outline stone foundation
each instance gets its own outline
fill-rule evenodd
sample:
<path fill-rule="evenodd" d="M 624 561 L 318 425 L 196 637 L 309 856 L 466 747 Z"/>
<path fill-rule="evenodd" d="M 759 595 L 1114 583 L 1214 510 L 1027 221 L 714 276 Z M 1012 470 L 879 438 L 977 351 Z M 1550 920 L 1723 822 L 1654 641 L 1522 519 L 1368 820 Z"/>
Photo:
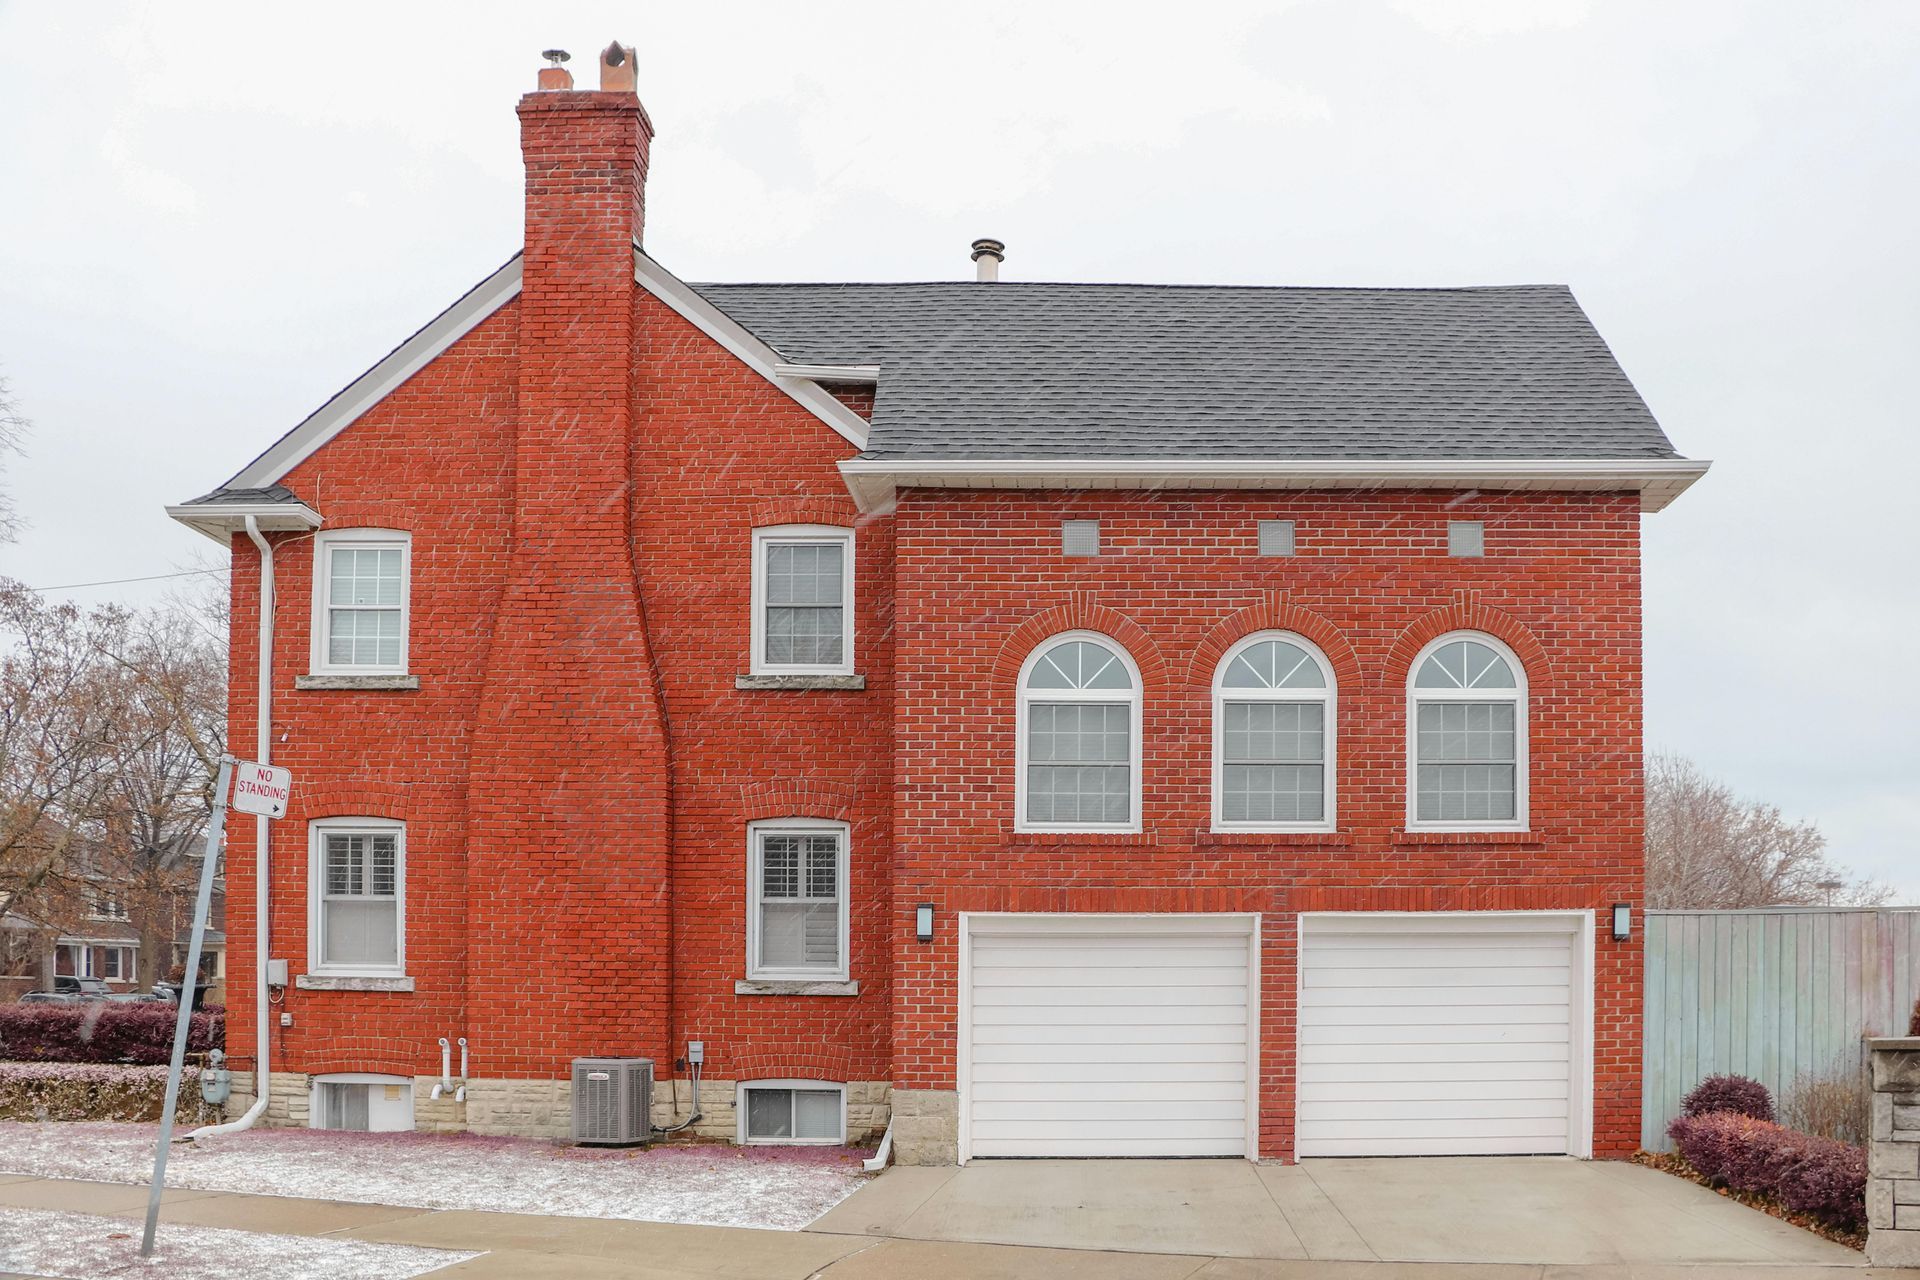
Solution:
<path fill-rule="evenodd" d="M 951 1166 L 957 1162 L 957 1092 L 941 1090 L 895 1090 L 892 1096 L 894 1161 L 902 1165 Z"/>
<path fill-rule="evenodd" d="M 422 1132 L 457 1132 L 570 1141 L 572 1096 L 570 1080 L 470 1079 L 462 1103 L 448 1089 L 438 1100 L 431 1096 L 440 1076 L 413 1077 L 414 1128 Z M 847 1082 L 847 1140 L 852 1144 L 877 1142 L 889 1122 L 893 1089 L 887 1082 Z M 701 1120 L 677 1136 L 732 1143 L 738 1136 L 737 1081 L 703 1080 L 700 1087 Z M 260 1124 L 272 1127 L 307 1127 L 310 1122 L 311 1077 L 304 1073 L 269 1073 L 269 1104 Z M 684 1122 L 692 1099 L 689 1081 L 656 1081 L 652 1120 L 664 1129 Z M 238 1119 L 255 1101 L 253 1073 L 234 1072 L 226 1116 Z M 948 1097 L 947 1160 L 925 1163 L 952 1163 L 952 1093 Z"/>
<path fill-rule="evenodd" d="M 1920 1038 L 1869 1039 L 1873 1090 L 1867 1197 L 1869 1232 L 1866 1252 L 1868 1262 L 1875 1267 L 1920 1267 Z"/>

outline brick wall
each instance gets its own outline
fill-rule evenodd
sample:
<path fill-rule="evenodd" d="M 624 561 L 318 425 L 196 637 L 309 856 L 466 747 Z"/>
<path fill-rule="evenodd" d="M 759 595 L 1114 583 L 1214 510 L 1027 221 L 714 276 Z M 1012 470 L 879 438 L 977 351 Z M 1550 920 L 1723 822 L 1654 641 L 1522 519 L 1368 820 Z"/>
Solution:
<path fill-rule="evenodd" d="M 1263 913 L 1262 1154 L 1292 1155 L 1295 911 L 1592 908 L 1641 899 L 1639 510 L 1633 495 L 1022 493 L 918 491 L 903 496 L 896 514 L 898 757 L 896 799 L 894 1085 L 906 1089 L 953 1089 L 957 911 L 1258 911 Z M 1128 648 L 1145 684 L 1143 831 L 1136 835 L 1038 835 L 1013 832 L 1015 685 L 1022 660 L 1047 636 L 1076 627 L 1106 633 Z M 1267 628 L 1298 631 L 1325 651 L 1338 677 L 1338 831 L 1331 835 L 1210 834 L 1211 681 L 1216 660 L 1240 637 Z M 1405 832 L 1405 686 L 1409 662 L 1424 642 L 1456 628 L 1483 629 L 1511 645 L 1528 668 L 1532 830 L 1511 836 L 1419 835 Z M 1630 1153 L 1639 1137 L 1639 942 L 1614 943 L 1603 933 L 1597 944 L 1596 1152 Z M 1058 554 L 1062 518 L 1100 519 L 1103 554 L 1087 560 Z M 1272 517 L 1297 521 L 1297 556 L 1258 558 L 1255 522 Z M 1487 521 L 1485 559 L 1446 556 L 1448 519 Z M 942 922 L 931 945 L 912 941 L 910 917 L 916 901 L 936 902 Z"/>

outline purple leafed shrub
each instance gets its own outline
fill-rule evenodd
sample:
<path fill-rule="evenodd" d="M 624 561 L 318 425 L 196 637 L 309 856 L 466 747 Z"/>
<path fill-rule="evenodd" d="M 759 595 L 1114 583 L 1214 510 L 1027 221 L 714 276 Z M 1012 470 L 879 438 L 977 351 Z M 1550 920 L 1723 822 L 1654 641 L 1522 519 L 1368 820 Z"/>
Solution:
<path fill-rule="evenodd" d="M 1776 1117 L 1772 1100 L 1767 1088 L 1757 1081 L 1739 1075 L 1728 1074 L 1708 1076 L 1682 1099 L 1681 1115 L 1690 1117 L 1719 1112 L 1731 1112 L 1771 1122 Z"/>
<path fill-rule="evenodd" d="M 167 1004 L 93 1002 L 75 1005 L 37 1004 L 0 1006 L 0 1059 L 43 1062 L 166 1064 L 170 1059 L 177 1007 Z M 187 1047 L 191 1054 L 224 1045 L 224 1014 L 199 1011 L 192 1016 Z"/>
<path fill-rule="evenodd" d="M 1861 1149 L 1839 1141 L 1806 1134 L 1735 1112 L 1724 1111 L 1677 1118 L 1668 1129 L 1680 1154 L 1695 1171 L 1715 1184 L 1774 1197 L 1790 1210 L 1814 1216 L 1839 1227 L 1856 1230 L 1865 1224 L 1866 1153 Z"/>

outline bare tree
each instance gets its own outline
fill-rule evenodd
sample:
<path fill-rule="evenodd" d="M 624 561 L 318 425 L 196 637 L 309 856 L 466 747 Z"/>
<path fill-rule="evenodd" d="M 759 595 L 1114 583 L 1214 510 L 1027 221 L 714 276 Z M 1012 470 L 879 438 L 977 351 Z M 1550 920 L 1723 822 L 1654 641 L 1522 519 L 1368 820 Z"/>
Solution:
<path fill-rule="evenodd" d="M 109 899 L 139 928 L 146 982 L 163 976 L 181 920 L 181 899 L 192 891 L 198 868 L 191 858 L 210 811 L 212 784 L 225 738 L 225 646 L 222 628 L 179 606 L 139 612 L 110 607 L 84 612 L 70 604 L 50 604 L 19 584 L 0 582 L 0 628 L 11 648 L 0 662 L 0 915 L 29 920 L 57 936 Z"/>
<path fill-rule="evenodd" d="M 0 377 L 0 456 L 21 454 L 30 424 L 20 412 L 4 377 Z M 0 483 L 0 543 L 17 541 L 22 521 L 11 492 L 4 483 Z"/>
<path fill-rule="evenodd" d="M 1655 753 L 1647 760 L 1645 841 L 1648 906 L 1656 908 L 1739 908 L 1790 905 L 1874 905 L 1888 900 L 1889 888 L 1853 877 L 1828 860 L 1825 839 L 1813 823 L 1788 821 L 1776 806 L 1740 798 L 1725 784 L 1704 774 L 1694 762 L 1673 754 Z"/>

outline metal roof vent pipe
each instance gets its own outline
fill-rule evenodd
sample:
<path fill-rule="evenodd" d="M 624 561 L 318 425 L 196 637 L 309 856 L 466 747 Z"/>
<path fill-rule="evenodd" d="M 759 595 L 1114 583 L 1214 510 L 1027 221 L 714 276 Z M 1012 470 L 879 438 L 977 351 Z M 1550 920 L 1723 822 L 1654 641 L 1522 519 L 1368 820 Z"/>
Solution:
<path fill-rule="evenodd" d="M 982 282 L 993 282 L 999 279 L 999 265 L 1004 261 L 1005 247 L 1003 242 L 990 238 L 981 238 L 972 242 L 972 258 L 976 266 L 976 280 Z"/>

